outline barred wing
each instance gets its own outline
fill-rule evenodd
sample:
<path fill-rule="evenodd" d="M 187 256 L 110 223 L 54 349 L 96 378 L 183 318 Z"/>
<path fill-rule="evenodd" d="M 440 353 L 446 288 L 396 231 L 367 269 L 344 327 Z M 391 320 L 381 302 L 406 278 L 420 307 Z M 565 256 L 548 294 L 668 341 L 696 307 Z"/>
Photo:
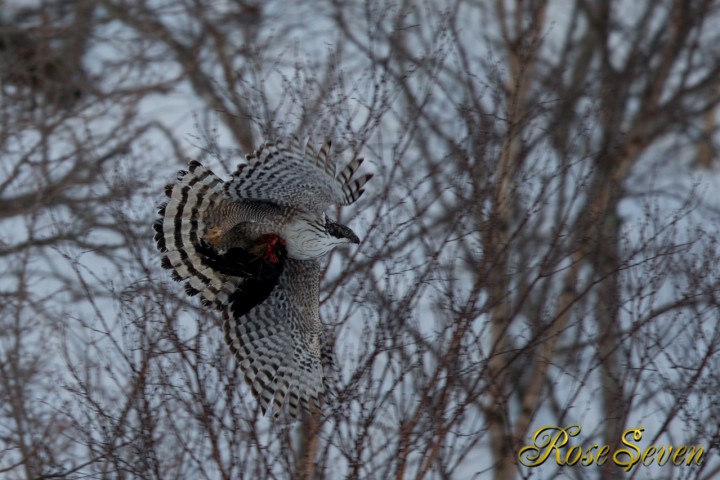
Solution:
<path fill-rule="evenodd" d="M 363 158 L 355 158 L 336 175 L 336 165 L 330 154 L 330 141 L 326 142 L 316 153 L 309 139 L 303 149 L 297 138 L 293 137 L 287 145 L 280 141 L 266 143 L 246 158 L 246 162 L 239 164 L 231 179 L 225 186 L 225 191 L 228 196 L 235 199 L 260 199 L 318 214 L 323 212 L 332 204 L 349 205 L 356 201 L 364 192 L 362 188 L 373 175 L 368 173 L 353 181 L 353 174 L 363 162 Z"/>
<path fill-rule="evenodd" d="M 321 400 L 328 395 L 333 362 L 332 352 L 325 338 L 324 328 L 319 318 L 319 264 L 313 260 L 306 261 L 287 259 L 277 284 L 266 300 L 246 313 L 238 309 L 233 295 L 230 305 L 223 313 L 225 340 L 236 357 L 248 383 L 265 412 L 271 404 L 276 417 L 288 405 L 290 415 L 296 418 L 300 405 L 307 410 L 313 408 L 320 409 Z"/>

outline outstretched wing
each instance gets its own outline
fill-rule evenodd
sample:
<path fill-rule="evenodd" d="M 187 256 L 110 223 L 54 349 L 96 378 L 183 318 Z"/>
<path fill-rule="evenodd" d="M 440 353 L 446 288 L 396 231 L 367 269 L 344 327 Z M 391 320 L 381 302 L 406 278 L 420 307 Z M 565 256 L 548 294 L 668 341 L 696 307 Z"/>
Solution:
<path fill-rule="evenodd" d="M 363 193 L 362 187 L 373 175 L 367 174 L 355 180 L 351 177 L 364 160 L 356 157 L 336 175 L 336 165 L 330 154 L 330 141 L 326 142 L 319 150 L 315 151 L 310 140 L 302 147 L 298 139 L 293 137 L 287 145 L 281 141 L 265 143 L 252 154 L 247 156 L 245 163 L 240 163 L 225 187 L 225 192 L 229 197 L 237 199 L 261 199 L 270 201 L 280 205 L 301 209 L 313 213 L 322 213 L 332 204 L 348 205 L 356 201 Z"/>
<path fill-rule="evenodd" d="M 223 312 L 225 340 L 236 357 L 248 383 L 265 412 L 270 405 L 277 416 L 287 403 L 291 417 L 296 417 L 299 407 L 320 409 L 320 402 L 329 392 L 329 377 L 332 372 L 333 359 L 332 352 L 325 338 L 324 328 L 319 318 L 319 266 L 316 260 L 302 260 L 286 259 L 285 267 L 269 297 L 244 315 L 236 306 L 241 297 L 232 296 L 230 306 Z"/>

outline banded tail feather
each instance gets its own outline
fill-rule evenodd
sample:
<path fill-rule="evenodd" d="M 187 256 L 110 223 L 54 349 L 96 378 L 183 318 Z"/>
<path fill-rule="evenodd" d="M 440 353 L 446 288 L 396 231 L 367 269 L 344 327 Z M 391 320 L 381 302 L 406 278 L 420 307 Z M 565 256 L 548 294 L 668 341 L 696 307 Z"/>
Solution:
<path fill-rule="evenodd" d="M 203 304 L 222 310 L 230 303 L 232 297 L 244 292 L 250 292 L 243 304 L 243 309 L 248 310 L 268 296 L 282 270 L 282 262 L 272 263 L 242 248 L 233 248 L 220 252 L 210 246 L 206 240 L 210 226 L 214 224 L 217 211 L 228 204 L 223 193 L 223 181 L 199 162 L 194 161 L 189 164 L 188 171 L 182 170 L 177 174 L 178 182 L 165 188 L 168 201 L 160 205 L 158 212 L 160 217 L 153 225 L 158 250 L 165 254 L 160 265 L 172 271 L 172 279 L 182 283 L 187 294 L 191 296 L 200 295 Z M 280 253 L 284 261 L 286 253 L 283 249 Z"/>

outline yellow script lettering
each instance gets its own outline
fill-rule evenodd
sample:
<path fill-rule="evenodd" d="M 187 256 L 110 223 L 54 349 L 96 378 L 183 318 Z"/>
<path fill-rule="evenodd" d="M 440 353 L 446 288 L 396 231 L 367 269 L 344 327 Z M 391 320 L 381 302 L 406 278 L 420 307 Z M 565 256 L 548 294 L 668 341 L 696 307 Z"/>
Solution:
<path fill-rule="evenodd" d="M 610 449 L 609 445 L 605 445 L 600 448 L 600 449 L 597 455 L 596 463 L 599 467 L 600 466 L 604 465 L 607 460 L 608 452 L 609 454 Z"/>
<path fill-rule="evenodd" d="M 593 455 L 593 451 L 598 448 L 598 444 L 596 442 L 593 446 L 587 449 L 585 455 L 583 455 L 581 465 L 585 466 L 593 465 L 592 464 L 594 460 Z"/>
<path fill-rule="evenodd" d="M 688 458 L 685 465 L 690 465 L 694 458 L 697 465 L 701 465 L 703 461 L 703 457 L 704 449 L 703 447 L 698 445 L 699 446 L 690 446 L 688 450 Z M 697 458 L 695 458 L 695 455 L 697 451 Z"/>
<path fill-rule="evenodd" d="M 553 456 L 558 466 L 592 465 L 603 466 L 610 459 L 627 473 L 637 465 L 650 466 L 656 463 L 659 467 L 668 464 L 679 466 L 684 464 L 689 466 L 694 463 L 699 466 L 703 464 L 704 447 L 700 445 L 650 445 L 642 450 L 638 442 L 643 438 L 644 427 L 626 429 L 621 436 L 622 447 L 612 452 L 610 445 L 601 445 L 595 443 L 588 447 L 577 445 L 570 445 L 570 439 L 579 435 L 581 431 L 580 424 L 574 424 L 564 427 L 549 425 L 536 430 L 532 438 L 532 443 L 520 449 L 518 457 L 521 464 L 528 467 L 540 466 Z"/>
<path fill-rule="evenodd" d="M 684 445 L 681 445 L 681 446 L 677 448 L 673 456 L 672 461 L 674 465 L 681 465 L 685 459 L 684 456 L 687 449 Z"/>
<path fill-rule="evenodd" d="M 565 458 L 566 465 L 570 465 L 571 466 L 576 464 L 582 457 L 582 446 L 572 446 L 568 451 Z M 573 458 L 573 453 L 575 455 Z"/>
<path fill-rule="evenodd" d="M 623 467 L 626 472 L 630 471 L 635 464 L 641 459 L 640 448 L 625 437 L 627 437 L 632 434 L 632 440 L 638 441 L 641 440 L 644 428 L 629 429 L 624 432 L 622 436 L 622 443 L 636 452 L 634 453 L 629 449 L 623 448 L 616 451 L 613 456 L 613 460 L 616 465 Z M 627 455 L 627 460 L 620 457 L 625 455 Z"/>
<path fill-rule="evenodd" d="M 646 466 L 650 465 L 654 461 L 653 457 L 657 449 L 653 446 L 651 444 L 644 452 L 642 456 L 642 464 Z"/>
<path fill-rule="evenodd" d="M 560 449 L 568 443 L 569 437 L 573 437 L 579 434 L 581 429 L 579 425 L 575 424 L 564 428 L 557 426 L 546 426 L 542 427 L 536 431 L 533 437 L 533 444 L 525 446 L 520 450 L 518 456 L 520 462 L 524 465 L 529 467 L 542 465 L 554 451 L 557 464 L 562 466 L 564 463 Z"/>

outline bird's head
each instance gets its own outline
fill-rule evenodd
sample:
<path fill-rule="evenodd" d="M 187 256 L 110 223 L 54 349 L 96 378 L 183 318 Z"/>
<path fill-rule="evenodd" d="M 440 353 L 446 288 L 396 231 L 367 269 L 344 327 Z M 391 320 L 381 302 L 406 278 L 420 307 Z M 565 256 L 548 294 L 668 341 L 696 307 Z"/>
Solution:
<path fill-rule="evenodd" d="M 356 234 L 348 227 L 330 219 L 323 214 L 313 218 L 299 218 L 287 225 L 284 237 L 287 243 L 288 257 L 303 260 L 321 257 L 338 245 L 352 243 L 357 244 L 361 242 Z"/>

